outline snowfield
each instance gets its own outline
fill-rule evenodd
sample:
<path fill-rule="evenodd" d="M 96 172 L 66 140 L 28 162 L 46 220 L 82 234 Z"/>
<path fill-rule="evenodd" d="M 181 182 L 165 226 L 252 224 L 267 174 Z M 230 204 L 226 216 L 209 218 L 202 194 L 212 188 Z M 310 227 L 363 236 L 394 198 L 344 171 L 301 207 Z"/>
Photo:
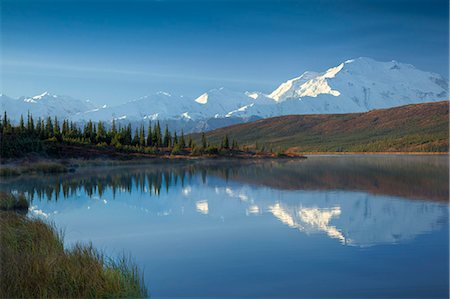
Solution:
<path fill-rule="evenodd" d="M 196 126 L 191 124 L 192 130 L 200 130 L 211 129 L 209 119 L 233 118 L 233 122 L 242 122 L 253 119 L 293 114 L 321 114 L 363 112 L 375 109 L 394 107 L 409 104 L 448 100 L 448 80 L 437 74 L 418 70 L 414 66 L 394 61 L 386 62 L 379 62 L 372 59 L 360 57 L 356 59 L 348 60 L 323 72 L 305 72 L 300 76 L 286 81 L 268 95 L 258 91 L 248 92 L 233 91 L 225 88 L 212 89 L 193 99 L 175 95 L 163 91 L 115 106 L 98 106 L 89 101 L 81 101 L 67 96 L 53 95 L 47 92 L 37 96 L 14 99 L 2 94 L 0 98 L 1 110 L 6 111 L 12 120 L 18 121 L 22 113 L 25 117 L 28 111 L 35 117 L 56 116 L 60 118 L 68 118 L 77 122 L 84 122 L 88 120 L 110 122 L 114 119 L 135 122 L 154 120 L 178 122 L 181 127 L 187 122 L 197 122 Z M 227 126 L 228 122 L 214 122 L 220 123 Z"/>

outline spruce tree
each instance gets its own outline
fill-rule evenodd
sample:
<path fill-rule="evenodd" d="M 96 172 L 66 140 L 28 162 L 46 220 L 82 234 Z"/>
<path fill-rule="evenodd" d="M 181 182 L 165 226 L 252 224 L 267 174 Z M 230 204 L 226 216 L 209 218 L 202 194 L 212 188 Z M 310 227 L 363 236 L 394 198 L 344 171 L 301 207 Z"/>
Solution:
<path fill-rule="evenodd" d="M 157 147 L 161 147 L 162 145 L 162 140 L 161 129 L 159 121 L 158 121 L 154 128 L 153 133 L 153 145 Z"/>
<path fill-rule="evenodd" d="M 230 148 L 229 147 L 229 140 L 228 135 L 225 135 L 223 143 L 223 147 L 226 149 Z"/>
<path fill-rule="evenodd" d="M 133 146 L 137 146 L 139 143 L 139 139 L 138 130 L 139 129 L 135 128 L 134 136 L 133 137 L 132 144 Z"/>
<path fill-rule="evenodd" d="M 59 122 L 56 116 L 55 115 L 54 122 L 54 136 L 59 139 L 60 135 L 60 127 Z"/>
<path fill-rule="evenodd" d="M 149 122 L 147 136 L 146 146 L 152 146 L 153 144 L 153 139 L 151 126 L 151 122 Z"/>
<path fill-rule="evenodd" d="M 8 119 L 6 109 L 4 112 L 4 115 L 2 120 L 3 124 L 3 128 L 6 128 L 4 129 L 8 128 Z"/>
<path fill-rule="evenodd" d="M 45 138 L 49 138 L 53 136 L 53 123 L 51 118 L 50 115 L 47 119 L 45 127 L 45 135 L 44 133 Z"/>
<path fill-rule="evenodd" d="M 96 136 L 96 141 L 97 143 L 101 143 L 106 142 L 107 137 L 107 133 L 104 125 L 103 122 L 100 121 L 98 124 L 98 126 Z"/>
<path fill-rule="evenodd" d="M 139 134 L 139 144 L 141 147 L 145 146 L 145 137 L 144 126 L 145 125 L 141 124 Z"/>
<path fill-rule="evenodd" d="M 19 131 L 20 133 L 24 133 L 25 129 L 24 120 L 23 115 L 21 114 L 19 126 Z"/>
<path fill-rule="evenodd" d="M 27 127 L 28 132 L 30 133 L 34 133 L 34 123 L 32 115 L 28 112 Z"/>
<path fill-rule="evenodd" d="M 180 148 L 184 149 L 186 146 L 184 134 L 184 133 L 182 129 L 180 140 Z"/>
<path fill-rule="evenodd" d="M 207 142 L 206 137 L 204 132 L 202 132 L 201 138 L 202 142 L 202 146 L 204 150 L 207 146 Z"/>
<path fill-rule="evenodd" d="M 174 146 L 178 145 L 178 139 L 176 131 L 174 133 L 173 141 L 172 145 L 173 143 L 173 147 Z"/>
<path fill-rule="evenodd" d="M 170 139 L 169 132 L 167 124 L 166 126 L 164 136 L 164 143 L 163 141 L 164 147 L 170 147 L 170 141 L 169 137 Z"/>
<path fill-rule="evenodd" d="M 131 145 L 132 143 L 132 131 L 131 124 L 128 124 L 126 128 L 124 130 L 124 144 L 127 145 Z"/>

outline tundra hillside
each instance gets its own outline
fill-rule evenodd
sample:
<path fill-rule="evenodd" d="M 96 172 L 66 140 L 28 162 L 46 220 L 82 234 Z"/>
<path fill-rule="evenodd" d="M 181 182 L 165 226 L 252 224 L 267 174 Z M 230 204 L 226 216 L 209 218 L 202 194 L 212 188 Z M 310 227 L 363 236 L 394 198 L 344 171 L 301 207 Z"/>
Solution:
<path fill-rule="evenodd" d="M 375 110 L 364 113 L 359 113 L 324 115 L 293 115 L 270 118 L 223 128 L 208 132 L 205 136 L 212 142 L 216 142 L 226 136 L 237 140 L 241 146 L 252 148 L 280 150 L 299 153 L 310 152 L 448 152 L 449 146 L 449 101 L 409 105 L 387 109 Z M 192 136 L 195 141 L 202 137 L 198 134 Z"/>

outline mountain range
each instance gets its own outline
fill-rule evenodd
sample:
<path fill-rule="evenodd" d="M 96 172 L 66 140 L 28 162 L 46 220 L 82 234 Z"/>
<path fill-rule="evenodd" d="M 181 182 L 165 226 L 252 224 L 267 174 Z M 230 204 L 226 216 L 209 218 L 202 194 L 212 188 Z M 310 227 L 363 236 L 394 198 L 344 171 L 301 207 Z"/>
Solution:
<path fill-rule="evenodd" d="M 21 114 L 25 116 L 29 111 L 35 117 L 56 116 L 60 118 L 67 118 L 80 123 L 90 120 L 110 122 L 114 119 L 119 122 L 137 122 L 156 120 L 171 124 L 175 129 L 184 128 L 186 132 L 209 130 L 233 124 L 282 115 L 301 114 L 327 114 L 364 112 L 376 109 L 400 106 L 408 104 L 440 101 L 448 99 L 448 80 L 438 74 L 422 71 L 409 64 L 400 63 L 395 61 L 379 62 L 369 58 L 360 58 L 348 60 L 323 72 L 305 72 L 300 76 L 286 81 L 269 94 L 258 92 L 240 92 L 222 88 L 212 89 L 194 99 L 161 91 L 150 95 L 115 106 L 99 106 L 90 101 L 84 101 L 65 96 L 51 94 L 47 92 L 37 96 L 14 99 L 2 94 L 0 98 L 1 111 L 6 111 L 13 121 L 18 121 Z"/>

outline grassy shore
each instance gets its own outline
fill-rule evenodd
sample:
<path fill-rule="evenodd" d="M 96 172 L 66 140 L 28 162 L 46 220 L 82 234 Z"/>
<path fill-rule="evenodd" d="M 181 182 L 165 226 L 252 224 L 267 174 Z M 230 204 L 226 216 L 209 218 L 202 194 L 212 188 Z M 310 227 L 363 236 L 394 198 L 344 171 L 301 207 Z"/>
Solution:
<path fill-rule="evenodd" d="M 398 151 L 400 152 L 303 152 L 300 154 L 307 155 L 449 155 L 449 153 L 447 152 L 404 152 Z"/>
<path fill-rule="evenodd" d="M 2 192 L 0 192 L 0 211 L 27 211 L 29 206 L 29 204 L 26 198 L 23 194 L 13 195 L 8 193 Z"/>
<path fill-rule="evenodd" d="M 60 158 L 40 157 L 35 153 L 18 158 L 4 159 L 0 165 L 0 176 L 15 176 L 25 174 L 44 174 L 74 172 L 80 167 L 91 166 L 110 166 L 151 164 L 165 162 L 189 161 L 210 160 L 226 159 L 231 160 L 239 159 L 256 160 L 261 159 L 306 158 L 303 156 L 295 153 L 291 154 L 287 153 L 280 154 L 265 152 L 253 152 L 234 150 L 229 151 L 225 154 L 213 154 L 191 155 L 188 151 L 188 154 L 180 155 L 165 154 L 161 155 L 139 154 L 133 153 L 122 155 L 92 155 L 90 158 L 73 156 L 66 158 Z M 82 148 L 77 150 L 82 153 Z"/>
<path fill-rule="evenodd" d="M 0 211 L 0 239 L 1 243 L 0 258 L 0 298 L 146 298 L 148 294 L 141 275 L 137 267 L 126 258 L 112 259 L 105 256 L 94 248 L 91 244 L 86 245 L 78 244 L 69 249 L 64 248 L 62 234 L 52 225 L 37 219 L 32 219 L 13 211 Z M 23 209 L 24 205 L 23 198 L 12 196 L 2 196 L 1 206 L 7 206 L 9 210 Z M 13 205 L 14 201 L 21 205 Z"/>

